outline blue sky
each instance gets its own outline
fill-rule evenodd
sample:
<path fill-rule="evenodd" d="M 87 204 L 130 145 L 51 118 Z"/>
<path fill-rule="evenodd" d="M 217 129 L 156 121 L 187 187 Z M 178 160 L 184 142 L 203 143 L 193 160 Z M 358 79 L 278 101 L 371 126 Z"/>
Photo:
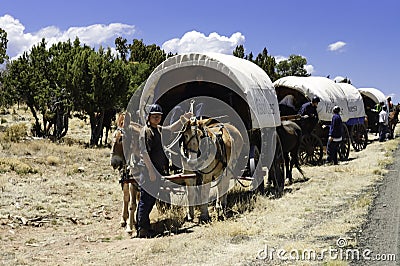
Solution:
<path fill-rule="evenodd" d="M 189 0 L 149 1 L 119 0 L 110 1 L 100 0 L 71 0 L 67 1 L 47 0 L 0 0 L 0 27 L 8 31 L 8 54 L 12 57 L 17 56 L 45 37 L 49 43 L 74 39 L 76 35 L 84 42 L 93 47 L 104 46 L 113 46 L 116 37 L 121 36 L 127 39 L 130 44 L 133 39 L 143 39 L 145 44 L 157 44 L 168 52 L 211 51 L 230 53 L 239 44 L 245 45 L 246 53 L 253 52 L 256 56 L 265 46 L 271 55 L 279 59 L 288 57 L 292 54 L 301 55 L 308 60 L 307 70 L 314 76 L 349 77 L 356 88 L 371 87 L 379 89 L 386 95 L 392 95 L 395 102 L 400 102 L 400 83 L 396 80 L 400 74 L 400 0 L 365 1 L 347 0 L 329 1 L 317 0 L 305 1 L 289 0 L 225 1 L 211 0 L 193 1 Z"/>

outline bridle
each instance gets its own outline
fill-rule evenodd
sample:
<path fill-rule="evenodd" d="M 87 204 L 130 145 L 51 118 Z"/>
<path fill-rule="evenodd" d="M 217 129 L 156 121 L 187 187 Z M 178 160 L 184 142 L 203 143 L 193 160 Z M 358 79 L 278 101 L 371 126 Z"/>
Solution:
<path fill-rule="evenodd" d="M 213 172 L 217 168 L 220 163 L 225 167 L 227 166 L 227 160 L 226 155 L 227 157 L 226 149 L 225 145 L 222 139 L 222 134 L 217 134 L 210 132 L 212 134 L 213 138 L 209 135 L 205 127 L 199 127 L 196 122 L 195 117 L 191 119 L 191 123 L 187 124 L 182 131 L 182 146 L 184 155 L 187 157 L 189 152 L 196 153 L 198 158 L 201 155 L 200 146 L 201 139 L 208 138 L 206 140 L 211 139 L 212 144 L 217 146 L 217 152 L 213 161 L 216 159 L 217 161 L 211 169 L 207 171 L 200 170 L 196 170 L 196 173 L 204 175 Z M 192 127 L 191 129 L 194 133 L 186 142 L 183 136 L 185 131 L 188 130 L 188 126 Z M 198 150 L 194 150 L 188 147 L 189 143 L 195 139 L 197 143 Z M 221 133 L 223 128 L 223 124 L 219 124 L 220 129 Z M 189 124 L 194 123 L 194 126 Z M 203 134 L 198 134 L 199 131 Z M 206 165 L 205 169 L 209 167 Z M 204 156 L 208 157 L 207 155 Z M 218 151 L 219 147 L 219 153 Z"/>
<path fill-rule="evenodd" d="M 197 153 L 197 157 L 201 155 L 201 153 L 200 149 L 196 150 L 194 150 L 190 148 L 188 148 L 188 144 L 194 139 L 195 139 L 197 143 L 197 148 L 198 146 L 199 148 L 201 139 L 206 137 L 207 133 L 204 127 L 200 127 L 200 130 L 196 122 L 196 118 L 192 117 L 190 123 L 189 123 L 183 128 L 182 133 L 182 142 L 183 150 L 186 156 L 187 156 L 188 152 Z M 191 129 L 191 131 L 195 133 L 185 142 L 184 137 L 184 133 L 190 125 Z M 203 134 L 200 137 L 198 133 L 199 131 Z M 190 124 L 194 122 L 194 125 L 191 125 Z"/>
<path fill-rule="evenodd" d="M 113 138 L 112 145 L 113 143 L 112 147 L 116 147 L 115 146 L 117 142 L 122 142 L 123 134 L 124 136 L 125 132 L 123 128 L 121 127 L 117 127 L 116 131 L 113 134 Z M 126 160 L 124 154 L 122 154 L 123 165 L 127 164 L 126 163 Z M 111 156 L 114 156 L 115 152 L 114 153 L 114 148 L 113 148 L 110 153 Z M 116 136 L 119 131 L 120 135 L 119 137 Z"/>

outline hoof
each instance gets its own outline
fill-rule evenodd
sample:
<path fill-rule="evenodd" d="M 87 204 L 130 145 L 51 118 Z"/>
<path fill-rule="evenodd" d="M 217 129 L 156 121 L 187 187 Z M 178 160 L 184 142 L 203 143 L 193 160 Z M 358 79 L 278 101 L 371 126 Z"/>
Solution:
<path fill-rule="evenodd" d="M 187 214 L 185 218 L 185 221 L 189 222 L 193 222 L 194 219 L 193 216 L 192 216 L 188 214 Z"/>
<path fill-rule="evenodd" d="M 130 229 L 129 225 L 125 230 L 126 233 L 131 234 L 132 234 L 133 231 L 131 227 Z"/>
<path fill-rule="evenodd" d="M 127 224 L 126 221 L 121 221 L 120 223 L 121 227 L 126 227 Z"/>
<path fill-rule="evenodd" d="M 200 216 L 199 221 L 200 224 L 206 224 L 211 222 L 211 218 L 208 216 Z"/>

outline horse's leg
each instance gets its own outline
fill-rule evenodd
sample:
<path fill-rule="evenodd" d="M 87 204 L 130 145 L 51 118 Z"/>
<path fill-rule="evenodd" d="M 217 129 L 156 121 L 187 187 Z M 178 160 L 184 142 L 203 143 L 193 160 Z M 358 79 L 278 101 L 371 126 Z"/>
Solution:
<path fill-rule="evenodd" d="M 129 221 L 125 232 L 132 233 L 133 229 L 133 227 L 136 223 L 135 218 L 135 213 L 137 206 L 136 195 L 138 192 L 138 190 L 135 184 L 129 184 L 129 193 L 130 197 L 129 208 Z"/>
<path fill-rule="evenodd" d="M 194 208 L 197 190 L 196 183 L 196 179 L 192 178 L 187 178 L 189 179 L 185 179 L 185 182 L 187 190 L 188 205 L 187 214 L 187 219 L 188 221 L 192 221 L 194 218 Z"/>
<path fill-rule="evenodd" d="M 220 183 L 217 188 L 218 188 L 218 192 L 216 204 L 216 208 L 218 213 L 218 218 L 224 219 L 226 214 L 227 204 L 227 194 L 229 187 L 229 183 L 230 181 L 228 176 L 222 176 L 221 179 Z"/>
<path fill-rule="evenodd" d="M 297 166 L 296 162 L 297 158 L 296 160 L 295 156 L 293 156 L 293 150 L 290 154 L 290 161 L 289 172 L 290 170 L 289 177 L 290 175 L 289 181 L 292 185 L 293 183 L 293 178 L 292 174 L 293 170 L 293 166 Z"/>
<path fill-rule="evenodd" d="M 128 206 L 130 198 L 129 191 L 129 185 L 128 183 L 124 183 L 122 184 L 123 196 L 123 203 L 122 208 L 121 219 L 120 223 L 122 227 L 125 227 L 127 223 L 126 222 L 128 218 Z"/>
<path fill-rule="evenodd" d="M 289 153 L 287 152 L 284 153 L 284 158 L 286 170 L 286 178 L 289 179 L 289 184 L 292 184 L 293 183 L 292 176 L 292 168 L 291 161 L 289 155 Z"/>
<path fill-rule="evenodd" d="M 207 182 L 202 185 L 200 193 L 201 198 L 200 213 L 201 211 L 200 218 L 200 222 L 209 222 L 210 220 L 208 209 L 208 205 L 210 190 L 211 182 Z"/>
<path fill-rule="evenodd" d="M 393 139 L 394 137 L 395 124 L 393 122 L 389 122 L 389 139 Z"/>

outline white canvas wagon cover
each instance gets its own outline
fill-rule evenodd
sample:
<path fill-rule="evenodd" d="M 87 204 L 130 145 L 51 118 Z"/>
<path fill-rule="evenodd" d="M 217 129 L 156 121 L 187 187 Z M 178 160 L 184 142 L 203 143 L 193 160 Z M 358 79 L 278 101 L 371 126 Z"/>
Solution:
<path fill-rule="evenodd" d="M 379 90 L 375 88 L 361 88 L 357 89 L 359 90 L 361 94 L 366 96 L 373 100 L 376 104 L 381 103 L 379 102 L 384 102 L 386 105 L 386 99 L 384 93 Z"/>
<path fill-rule="evenodd" d="M 361 93 L 360 92 L 357 88 L 350 84 L 346 83 L 336 83 L 343 91 L 343 92 L 346 97 L 347 103 L 347 107 L 349 114 L 349 119 L 356 118 L 362 118 L 362 122 L 364 120 L 365 114 L 364 104 Z"/>
<path fill-rule="evenodd" d="M 286 87 L 298 91 L 310 100 L 315 96 L 317 96 L 322 100 L 318 105 L 317 110 L 320 121 L 331 121 L 332 117 L 332 110 L 335 105 L 340 106 L 342 110 L 341 115 L 343 122 L 346 122 L 350 119 L 363 117 L 365 116 L 365 112 L 361 95 L 358 92 L 356 88 L 349 84 L 337 85 L 339 84 L 328 78 L 324 77 L 313 76 L 305 77 L 289 76 L 278 79 L 274 83 L 275 88 Z"/>
<path fill-rule="evenodd" d="M 276 93 L 273 84 L 267 74 L 259 67 L 250 61 L 230 55 L 215 53 L 190 53 L 173 56 L 167 59 L 154 70 L 147 80 L 140 98 L 140 104 L 139 108 L 141 118 L 146 116 L 147 106 L 155 102 L 165 93 L 169 90 L 181 84 L 196 81 L 203 81 L 215 83 L 228 88 L 242 97 L 248 104 L 250 110 L 252 123 L 252 128 L 275 127 L 281 124 Z"/>

